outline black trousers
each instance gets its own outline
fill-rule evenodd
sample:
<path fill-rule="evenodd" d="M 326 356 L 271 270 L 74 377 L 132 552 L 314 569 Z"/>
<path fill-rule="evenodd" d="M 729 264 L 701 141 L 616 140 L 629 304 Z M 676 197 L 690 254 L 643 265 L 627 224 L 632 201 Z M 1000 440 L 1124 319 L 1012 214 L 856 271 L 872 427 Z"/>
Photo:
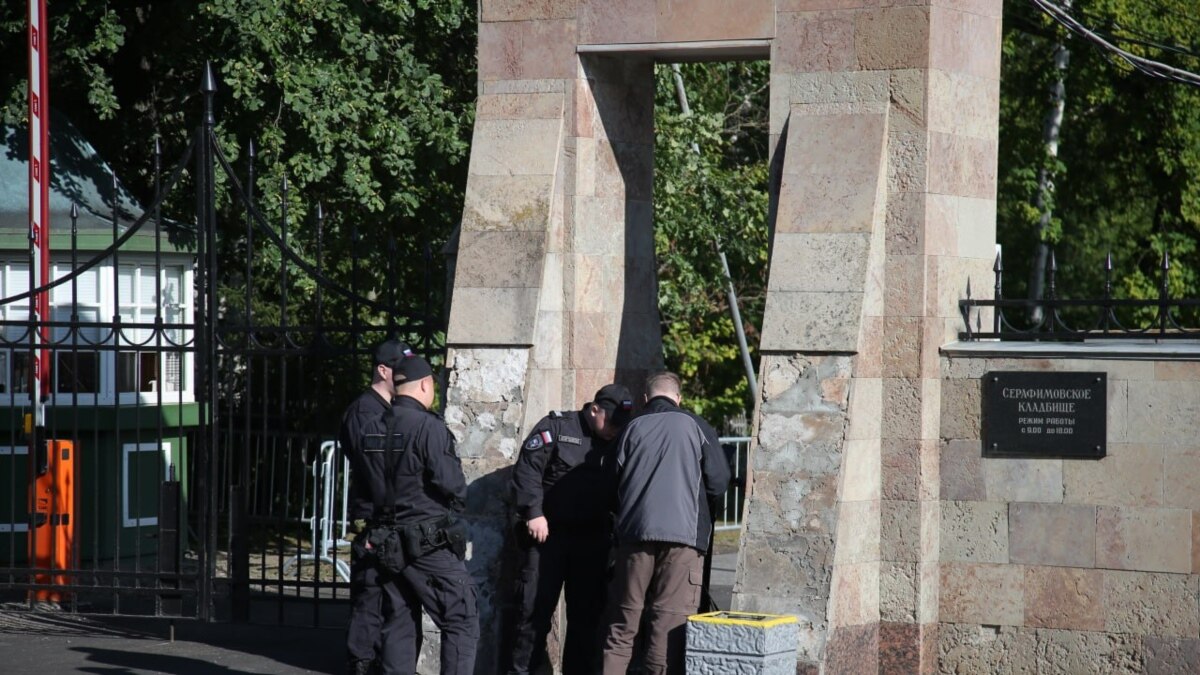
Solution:
<path fill-rule="evenodd" d="M 562 662 L 562 675 L 584 675 L 598 671 L 600 652 L 600 625 L 605 605 L 610 543 L 606 528 L 558 529 L 551 523 L 549 538 L 541 544 L 522 538 L 525 557 L 517 587 L 520 612 L 514 640 L 510 674 L 521 675 L 537 672 L 545 652 L 546 640 L 559 597 L 565 587 L 567 629 Z"/>
<path fill-rule="evenodd" d="M 414 597 L 441 631 L 440 672 L 444 675 L 473 675 L 479 630 L 476 586 L 464 563 L 448 549 L 442 548 L 424 555 L 408 564 L 403 570 L 397 583 L 406 597 Z"/>
<path fill-rule="evenodd" d="M 404 586 L 396 584 L 388 573 L 377 568 L 373 557 L 366 555 L 356 540 L 351 549 L 351 590 L 352 606 L 347 635 L 347 657 L 349 661 L 377 661 L 381 675 L 410 675 L 415 672 L 421 641 L 420 624 L 421 620 L 419 599 Z"/>

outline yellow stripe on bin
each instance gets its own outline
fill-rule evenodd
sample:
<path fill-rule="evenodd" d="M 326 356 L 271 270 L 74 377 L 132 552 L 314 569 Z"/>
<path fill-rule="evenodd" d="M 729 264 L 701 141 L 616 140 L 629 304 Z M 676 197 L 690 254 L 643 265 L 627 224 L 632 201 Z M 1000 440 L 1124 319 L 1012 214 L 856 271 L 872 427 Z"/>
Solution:
<path fill-rule="evenodd" d="M 766 628 L 793 623 L 797 623 L 797 617 L 789 615 L 779 615 L 726 611 L 709 612 L 688 617 L 689 621 L 723 625 L 742 625 Z"/>

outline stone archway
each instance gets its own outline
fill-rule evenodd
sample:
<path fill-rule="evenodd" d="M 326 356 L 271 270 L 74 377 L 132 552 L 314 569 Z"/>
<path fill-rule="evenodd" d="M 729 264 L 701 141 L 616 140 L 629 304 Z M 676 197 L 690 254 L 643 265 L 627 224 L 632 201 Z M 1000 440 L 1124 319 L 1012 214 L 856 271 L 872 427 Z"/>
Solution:
<path fill-rule="evenodd" d="M 987 275 L 994 249 L 1001 0 L 961 0 L 898 6 L 850 0 L 483 0 L 479 41 L 479 96 L 448 335 L 450 376 L 446 412 L 472 482 L 476 574 L 498 579 L 507 474 L 523 431 L 550 408 L 575 408 L 606 380 L 636 385 L 645 371 L 661 366 L 652 236 L 653 61 L 757 56 L 771 59 L 772 250 L 755 421 L 752 478 L 734 595 L 735 609 L 797 614 L 806 622 L 799 658 L 824 672 L 933 671 L 937 654 L 939 347 L 957 331 L 957 295 L 969 276 Z M 485 628 L 477 672 L 492 672 L 497 661 L 496 583 L 484 583 L 479 600 Z"/>

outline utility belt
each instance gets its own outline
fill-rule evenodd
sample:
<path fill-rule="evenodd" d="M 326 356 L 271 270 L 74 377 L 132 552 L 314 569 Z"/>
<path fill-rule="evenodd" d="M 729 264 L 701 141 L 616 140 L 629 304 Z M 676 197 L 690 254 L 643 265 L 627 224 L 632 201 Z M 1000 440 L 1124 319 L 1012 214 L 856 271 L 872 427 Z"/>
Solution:
<path fill-rule="evenodd" d="M 399 572 L 416 559 L 442 548 L 448 548 L 461 560 L 465 558 L 468 530 L 466 522 L 450 514 L 418 523 L 401 523 L 388 518 L 371 521 L 367 535 L 367 542 L 381 564 L 392 572 Z"/>

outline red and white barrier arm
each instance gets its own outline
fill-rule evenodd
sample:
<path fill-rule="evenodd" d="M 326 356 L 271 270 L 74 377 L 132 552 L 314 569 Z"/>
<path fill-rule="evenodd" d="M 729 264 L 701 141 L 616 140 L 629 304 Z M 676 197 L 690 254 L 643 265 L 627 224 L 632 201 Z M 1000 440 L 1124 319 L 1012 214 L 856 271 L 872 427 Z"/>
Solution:
<path fill-rule="evenodd" d="M 29 204 L 32 289 L 45 285 L 49 276 L 49 188 L 50 172 L 48 66 L 48 30 L 46 0 L 29 0 L 29 95 L 30 145 Z M 44 402 L 50 395 L 50 356 L 45 346 L 48 342 L 49 330 L 41 323 L 49 319 L 49 293 L 36 293 L 31 299 L 31 319 L 36 327 L 31 364 L 31 376 L 30 391 L 35 427 L 45 427 Z"/>

